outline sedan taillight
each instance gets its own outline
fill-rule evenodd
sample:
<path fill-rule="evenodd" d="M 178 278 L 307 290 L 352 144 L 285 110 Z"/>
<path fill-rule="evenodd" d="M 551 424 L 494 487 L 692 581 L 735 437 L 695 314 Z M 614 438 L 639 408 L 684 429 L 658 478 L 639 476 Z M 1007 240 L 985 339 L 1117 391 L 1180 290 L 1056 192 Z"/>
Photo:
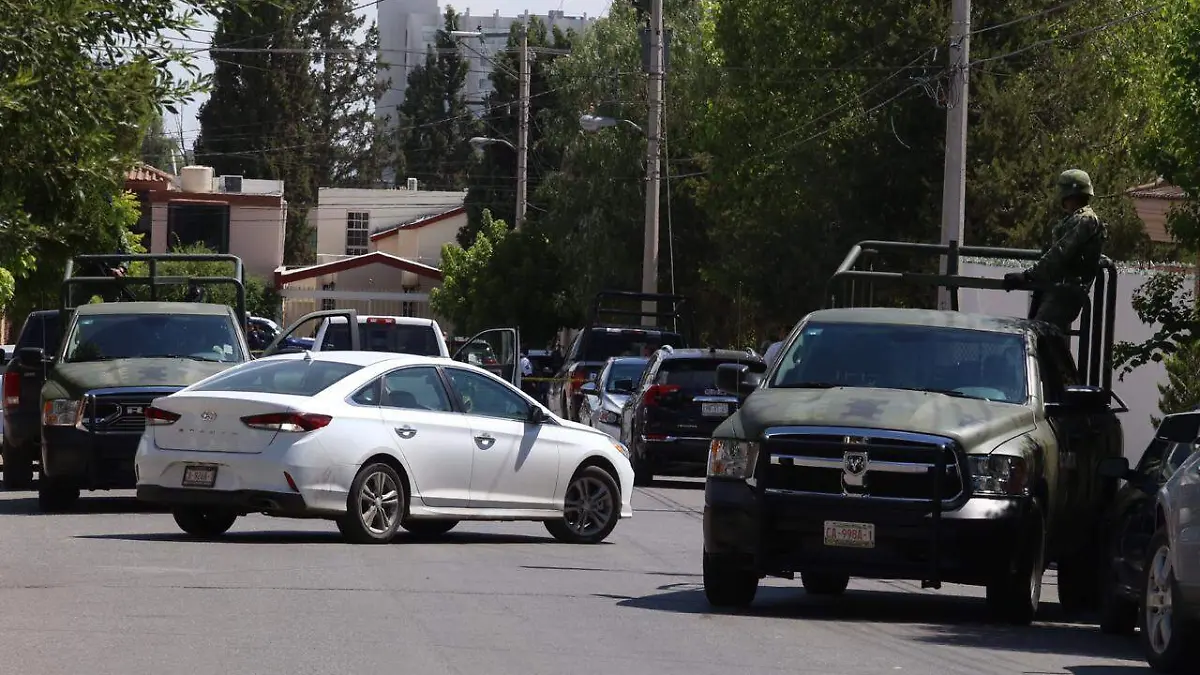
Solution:
<path fill-rule="evenodd" d="M 327 426 L 332 420 L 332 416 L 316 414 L 286 413 L 271 413 L 241 417 L 242 422 L 252 429 L 281 432 L 310 432 Z"/>
<path fill-rule="evenodd" d="M 152 426 L 164 426 L 173 424 L 180 418 L 179 414 L 152 406 L 149 406 L 144 409 L 144 415 L 147 425 Z"/>

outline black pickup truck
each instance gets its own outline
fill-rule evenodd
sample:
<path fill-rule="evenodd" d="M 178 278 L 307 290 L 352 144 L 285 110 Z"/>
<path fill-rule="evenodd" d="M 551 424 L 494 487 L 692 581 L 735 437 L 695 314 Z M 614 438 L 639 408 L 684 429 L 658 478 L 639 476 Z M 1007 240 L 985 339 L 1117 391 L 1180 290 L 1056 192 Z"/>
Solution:
<path fill-rule="evenodd" d="M 1043 571 L 1057 562 L 1060 603 L 1070 612 L 1097 606 L 1104 558 L 1104 513 L 1116 493 L 1117 481 L 1101 474 L 1106 459 L 1123 457 L 1121 426 L 1116 414 L 1128 410 L 1110 390 L 1116 267 L 1102 259 L 1094 300 L 1080 319 L 1078 367 L 1061 332 L 1044 322 L 957 312 L 957 288 L 1001 289 L 1000 280 L 958 275 L 957 254 L 1031 260 L 1037 251 L 867 241 L 854 248 L 833 281 L 852 280 L 860 288 L 880 278 L 952 289 L 952 309 L 940 311 L 847 305 L 813 312 L 792 330 L 777 362 L 761 377 L 738 364 L 721 365 L 716 376 L 717 389 L 750 393 L 744 404 L 713 433 L 706 480 L 703 569 L 706 595 L 714 606 L 749 605 L 762 576 L 800 577 L 807 592 L 832 595 L 844 592 L 851 577 L 919 580 L 927 588 L 947 582 L 986 586 L 988 604 L 1003 620 L 1028 624 L 1038 611 Z M 858 271 L 853 268 L 862 250 L 950 254 L 949 274 Z"/>
<path fill-rule="evenodd" d="M 681 348 L 692 347 L 695 339 L 690 306 L 684 296 L 667 294 L 653 294 L 619 291 L 602 291 L 595 297 L 586 325 L 577 333 L 564 355 L 564 359 L 548 392 L 549 407 L 555 414 L 572 421 L 578 421 L 579 408 L 583 397 L 581 386 L 597 375 L 609 358 L 620 356 L 649 356 L 663 346 Z M 634 304 L 656 302 L 658 309 L 630 309 Z M 643 325 L 630 325 L 618 317 L 643 319 Z"/>
<path fill-rule="evenodd" d="M 54 354 L 57 350 L 60 339 L 59 309 L 34 311 L 27 317 L 16 341 L 12 358 L 3 368 L 3 438 L 0 454 L 3 458 L 3 480 L 5 488 L 11 490 L 28 490 L 33 483 L 34 468 L 40 454 L 40 391 L 51 363 L 43 359 L 22 361 L 15 355 L 26 349 L 41 349 L 43 354 Z"/>

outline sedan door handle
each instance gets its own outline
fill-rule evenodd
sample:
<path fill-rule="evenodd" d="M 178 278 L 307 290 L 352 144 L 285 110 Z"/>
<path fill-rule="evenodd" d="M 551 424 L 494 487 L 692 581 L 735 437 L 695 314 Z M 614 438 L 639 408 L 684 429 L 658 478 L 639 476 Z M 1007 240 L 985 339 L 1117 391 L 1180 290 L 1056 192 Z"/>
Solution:
<path fill-rule="evenodd" d="M 417 430 L 407 425 L 403 427 L 394 428 L 395 433 L 402 439 L 411 439 L 417 434 Z"/>
<path fill-rule="evenodd" d="M 485 434 L 476 435 L 475 440 L 481 449 L 489 449 L 494 444 L 495 440 L 490 434 L 484 433 Z"/>

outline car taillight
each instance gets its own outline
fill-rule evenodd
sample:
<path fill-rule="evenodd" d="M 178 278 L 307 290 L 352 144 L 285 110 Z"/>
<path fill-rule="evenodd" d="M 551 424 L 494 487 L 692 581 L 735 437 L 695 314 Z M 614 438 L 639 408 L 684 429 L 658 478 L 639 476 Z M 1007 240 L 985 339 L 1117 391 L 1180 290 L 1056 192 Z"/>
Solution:
<path fill-rule="evenodd" d="M 681 391 L 680 385 L 668 385 L 658 384 L 649 387 L 643 395 L 642 401 L 645 406 L 655 406 L 663 404 L 665 399 L 673 394 Z"/>
<path fill-rule="evenodd" d="M 144 408 L 144 415 L 147 425 L 156 426 L 162 426 L 174 424 L 180 418 L 179 414 L 152 406 Z"/>
<path fill-rule="evenodd" d="M 484 365 L 497 365 L 497 360 L 493 357 L 487 355 L 483 360 Z"/>
<path fill-rule="evenodd" d="M 20 401 L 20 374 L 15 372 L 6 372 L 3 376 L 3 405 L 10 408 L 18 406 Z"/>
<path fill-rule="evenodd" d="M 396 322 L 394 318 L 374 317 L 366 319 L 366 323 L 371 324 L 394 325 Z"/>
<path fill-rule="evenodd" d="M 269 431 L 288 432 L 309 432 L 325 427 L 333 420 L 330 415 L 291 413 L 271 413 L 241 417 L 242 422 L 250 428 Z"/>
<path fill-rule="evenodd" d="M 579 392 L 578 391 L 587 381 L 586 374 L 582 371 L 575 371 L 570 374 L 569 389 L 569 394 L 574 395 Z"/>

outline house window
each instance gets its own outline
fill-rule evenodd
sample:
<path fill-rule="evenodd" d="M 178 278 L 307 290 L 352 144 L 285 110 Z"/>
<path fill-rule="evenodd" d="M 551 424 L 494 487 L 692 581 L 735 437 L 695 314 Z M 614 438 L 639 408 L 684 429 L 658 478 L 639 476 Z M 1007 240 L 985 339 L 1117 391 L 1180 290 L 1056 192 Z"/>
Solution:
<path fill-rule="evenodd" d="M 322 298 L 321 303 L 321 311 L 331 311 L 336 309 L 336 303 L 334 298 Z M 333 291 L 337 289 L 335 283 L 330 283 L 328 284 L 323 284 L 322 289 L 325 291 Z"/>
<path fill-rule="evenodd" d="M 366 212 L 347 212 L 346 240 L 345 255 L 363 255 L 368 252 L 369 222 L 370 214 Z"/>
<path fill-rule="evenodd" d="M 229 241 L 230 205 L 225 204 L 174 202 L 169 204 L 168 213 L 168 240 L 166 248 L 170 250 L 180 248 L 201 245 L 214 252 L 222 254 L 229 254 Z"/>

